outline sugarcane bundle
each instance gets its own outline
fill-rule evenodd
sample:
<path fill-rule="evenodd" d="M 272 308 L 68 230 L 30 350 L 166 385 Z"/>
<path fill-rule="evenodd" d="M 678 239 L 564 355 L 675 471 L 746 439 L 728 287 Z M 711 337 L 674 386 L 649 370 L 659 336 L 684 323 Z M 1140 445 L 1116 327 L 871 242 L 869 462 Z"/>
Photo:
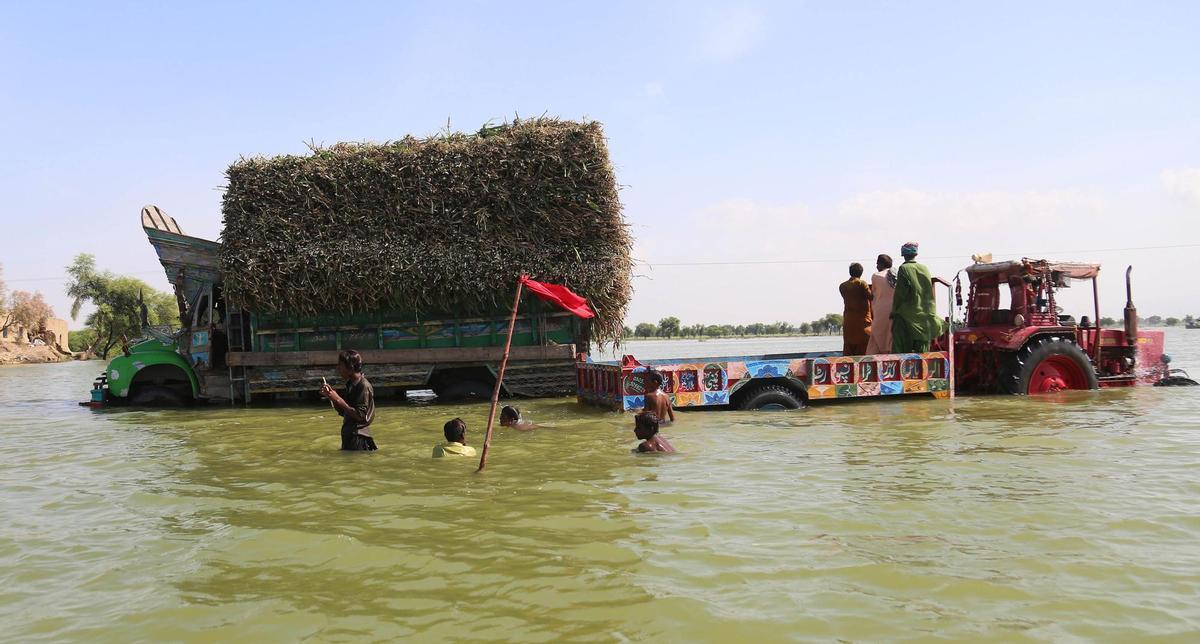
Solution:
<path fill-rule="evenodd" d="M 631 239 L 622 215 L 615 179 L 600 123 L 539 118 L 483 128 L 475 134 L 454 133 L 382 143 L 346 143 L 313 148 L 310 155 L 242 158 L 227 169 L 228 186 L 223 199 L 222 267 L 226 296 L 249 310 L 273 313 L 320 314 L 346 311 L 401 310 L 424 316 L 489 314 L 505 308 L 522 271 L 537 279 L 564 284 L 588 299 L 597 313 L 592 336 L 601 343 L 619 338 L 631 287 Z"/>

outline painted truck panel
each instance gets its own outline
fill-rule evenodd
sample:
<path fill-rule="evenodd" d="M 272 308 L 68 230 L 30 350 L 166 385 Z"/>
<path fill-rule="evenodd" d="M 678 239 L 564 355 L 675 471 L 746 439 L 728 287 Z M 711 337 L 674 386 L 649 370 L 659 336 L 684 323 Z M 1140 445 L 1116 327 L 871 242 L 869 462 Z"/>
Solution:
<path fill-rule="evenodd" d="M 619 411 L 628 411 L 643 408 L 645 404 L 644 374 L 651 368 L 663 375 L 663 392 L 667 394 L 676 408 L 727 406 L 736 392 L 758 380 L 783 378 L 805 391 L 809 400 L 864 398 L 914 394 L 930 394 L 940 398 L 949 396 L 949 360 L 945 352 L 844 357 L 838 351 L 781 355 L 658 360 L 643 362 L 594 362 L 577 364 L 577 397 L 580 402 Z"/>

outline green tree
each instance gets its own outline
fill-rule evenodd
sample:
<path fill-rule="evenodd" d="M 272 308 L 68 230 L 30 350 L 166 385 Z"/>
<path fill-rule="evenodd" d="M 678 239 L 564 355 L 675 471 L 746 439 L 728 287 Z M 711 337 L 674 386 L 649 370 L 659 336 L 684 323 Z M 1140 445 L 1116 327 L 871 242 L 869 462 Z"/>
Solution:
<path fill-rule="evenodd" d="M 81 330 L 69 331 L 68 342 L 70 351 L 77 353 L 86 351 L 95 344 L 95 331 L 90 328 L 85 328 Z"/>
<path fill-rule="evenodd" d="M 667 317 L 660 320 L 658 324 L 657 331 L 658 336 L 669 338 L 679 335 L 681 326 L 680 321 L 677 317 Z"/>
<path fill-rule="evenodd" d="M 634 334 L 634 330 L 627 326 L 623 326 L 623 336 L 626 337 L 632 337 Z"/>
<path fill-rule="evenodd" d="M 638 324 L 634 330 L 634 336 L 642 338 L 649 338 L 654 336 L 656 329 L 655 325 L 645 322 Z"/>
<path fill-rule="evenodd" d="M 803 322 L 799 327 L 799 332 L 803 335 L 808 335 L 812 333 L 812 324 L 809 322 Z"/>
<path fill-rule="evenodd" d="M 1158 315 L 1154 315 L 1146 318 L 1146 323 L 1150 326 L 1154 327 L 1161 326 L 1163 322 L 1163 318 Z"/>
<path fill-rule="evenodd" d="M 1180 318 L 1174 317 L 1168 317 L 1164 320 L 1164 324 L 1168 327 L 1173 327 L 1178 326 L 1181 322 Z"/>
<path fill-rule="evenodd" d="M 84 304 L 92 304 L 96 309 L 85 319 L 85 324 L 94 333 L 93 344 L 89 348 L 103 358 L 107 358 L 114 346 L 124 337 L 132 339 L 140 336 L 142 331 L 140 305 L 143 297 L 147 308 L 147 322 L 157 326 L 178 326 L 178 314 L 174 299 L 169 295 L 156 291 L 140 280 L 97 270 L 93 255 L 79 253 L 67 270 L 70 280 L 67 284 L 67 295 L 72 298 L 71 318 L 76 320 Z"/>
<path fill-rule="evenodd" d="M 1114 327 L 1118 325 L 1115 319 L 1111 317 L 1102 317 L 1100 320 L 1100 327 Z"/>

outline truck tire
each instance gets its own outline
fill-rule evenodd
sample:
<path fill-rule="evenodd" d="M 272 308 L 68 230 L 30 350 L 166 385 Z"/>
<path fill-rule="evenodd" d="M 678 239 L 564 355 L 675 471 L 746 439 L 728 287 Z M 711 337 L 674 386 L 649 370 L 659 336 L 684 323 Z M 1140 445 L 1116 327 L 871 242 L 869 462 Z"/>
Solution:
<path fill-rule="evenodd" d="M 1074 342 L 1065 338 L 1054 336 L 1034 339 L 1010 357 L 1001 377 L 1001 387 L 1005 393 L 1023 395 L 1049 393 L 1066 390 L 1079 390 L 1098 389 L 1098 379 L 1094 368 L 1085 352 Z"/>
<path fill-rule="evenodd" d="M 477 380 L 462 380 L 449 383 L 442 387 L 435 389 L 435 393 L 440 401 L 445 402 L 476 400 L 490 400 L 494 386 Z"/>
<path fill-rule="evenodd" d="M 739 410 L 762 410 L 767 411 L 790 410 L 798 409 L 804 407 L 804 401 L 791 390 L 781 385 L 760 385 L 746 394 L 739 405 Z"/>
<path fill-rule="evenodd" d="M 185 396 L 180 392 L 169 387 L 156 385 L 143 385 L 135 388 L 128 399 L 131 405 L 147 407 L 185 407 L 190 401 L 190 396 Z"/>

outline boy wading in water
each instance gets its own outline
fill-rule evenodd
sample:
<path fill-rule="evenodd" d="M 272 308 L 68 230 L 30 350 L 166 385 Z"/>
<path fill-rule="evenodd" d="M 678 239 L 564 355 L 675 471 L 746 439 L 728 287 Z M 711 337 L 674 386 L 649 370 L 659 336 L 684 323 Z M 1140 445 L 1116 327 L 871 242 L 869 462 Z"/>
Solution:
<path fill-rule="evenodd" d="M 341 430 L 341 449 L 351 451 L 369 451 L 378 449 L 368 428 L 373 421 L 375 406 L 372 386 L 362 373 L 362 360 L 358 351 L 346 350 L 338 355 L 337 373 L 346 380 L 346 389 L 344 394 L 340 394 L 327 383 L 320 388 L 320 395 L 330 401 L 337 412 L 343 419 Z"/>
<path fill-rule="evenodd" d="M 660 390 L 663 383 L 663 375 L 656 371 L 651 370 L 646 372 L 644 380 L 646 389 L 645 396 L 645 411 L 652 413 L 656 419 L 656 423 L 660 421 L 671 423 L 675 420 L 670 398 Z"/>
<path fill-rule="evenodd" d="M 433 448 L 432 457 L 437 458 L 452 456 L 463 456 L 472 457 L 476 455 L 476 451 L 473 447 L 466 445 L 466 423 L 460 418 L 456 418 L 444 424 L 444 435 L 446 442 Z"/>
<path fill-rule="evenodd" d="M 504 406 L 501 411 L 499 420 L 502 427 L 512 427 L 520 431 L 531 431 L 540 427 L 540 426 L 533 423 L 522 418 L 519 408 L 511 406 Z"/>
<path fill-rule="evenodd" d="M 642 453 L 650 452 L 663 453 L 674 453 L 675 449 L 659 434 L 659 420 L 653 412 L 644 411 L 635 416 L 635 436 L 642 441 L 635 450 Z"/>

